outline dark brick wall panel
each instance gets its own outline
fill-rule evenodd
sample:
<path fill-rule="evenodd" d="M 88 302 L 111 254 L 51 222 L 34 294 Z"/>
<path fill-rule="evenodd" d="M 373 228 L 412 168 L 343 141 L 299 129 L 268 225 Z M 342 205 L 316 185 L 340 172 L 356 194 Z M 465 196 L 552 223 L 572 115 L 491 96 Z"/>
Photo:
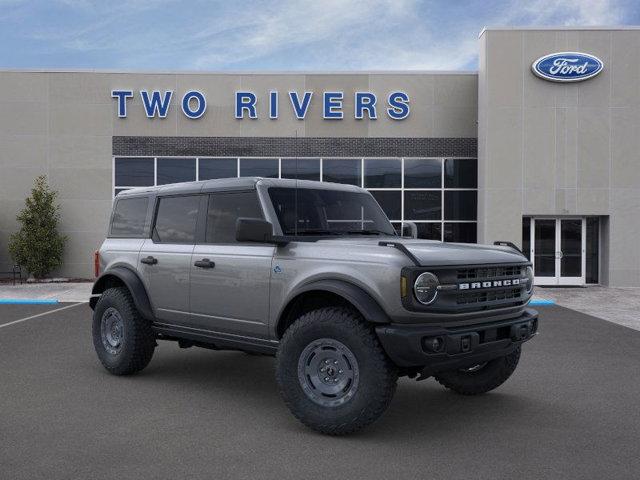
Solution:
<path fill-rule="evenodd" d="M 460 157 L 477 157 L 477 138 L 375 138 L 275 137 L 163 137 L 113 136 L 113 155 L 132 156 L 225 156 L 239 157 L 256 156 L 321 157 L 382 157 L 386 156 L 403 157 L 422 157 L 426 156 L 441 157 L 451 156 Z"/>

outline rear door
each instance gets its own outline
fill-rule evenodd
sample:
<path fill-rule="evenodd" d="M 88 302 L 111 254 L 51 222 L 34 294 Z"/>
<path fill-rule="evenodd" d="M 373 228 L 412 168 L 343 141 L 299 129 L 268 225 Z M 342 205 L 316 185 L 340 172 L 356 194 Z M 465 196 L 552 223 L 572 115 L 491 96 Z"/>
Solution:
<path fill-rule="evenodd" d="M 160 197 L 157 204 L 151 239 L 145 240 L 139 256 L 139 263 L 156 318 L 161 322 L 182 325 L 187 324 L 189 319 L 189 281 L 191 258 L 195 243 L 198 214 L 201 201 L 207 197 L 199 195 L 177 195 Z"/>
<path fill-rule="evenodd" d="M 262 338 L 268 338 L 269 287 L 272 259 L 276 248 L 272 244 L 240 243 L 235 240 L 236 222 L 238 217 L 255 218 L 264 218 L 256 190 L 240 192 L 223 192 L 210 194 L 208 200 L 204 243 L 196 245 L 192 255 L 190 280 L 191 284 L 190 301 L 193 326 L 210 331 Z"/>

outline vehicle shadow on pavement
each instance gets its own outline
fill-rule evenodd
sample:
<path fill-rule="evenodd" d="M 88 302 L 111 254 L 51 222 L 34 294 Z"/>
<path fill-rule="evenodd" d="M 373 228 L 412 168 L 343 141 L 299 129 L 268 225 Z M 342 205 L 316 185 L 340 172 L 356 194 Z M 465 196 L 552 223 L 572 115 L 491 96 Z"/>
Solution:
<path fill-rule="evenodd" d="M 171 345 L 161 344 L 162 353 L 154 358 L 146 370 L 133 377 L 120 377 L 132 382 L 154 384 L 157 388 L 173 390 L 178 387 L 183 395 L 198 396 L 202 400 L 208 399 L 222 410 L 230 406 L 224 402 L 231 402 L 236 406 L 241 401 L 247 409 L 259 409 L 259 417 L 273 419 L 281 430 L 298 431 L 312 435 L 317 435 L 300 424 L 290 415 L 278 393 L 275 378 L 275 362 L 273 358 L 259 355 L 249 355 L 242 352 L 221 352 L 197 349 L 183 350 Z M 513 393 L 506 384 L 502 388 L 484 395 L 472 397 L 458 395 L 445 389 L 432 378 L 419 382 L 405 378 L 401 378 L 394 398 L 388 410 L 379 421 L 364 431 L 356 434 L 353 438 L 374 438 L 384 436 L 385 441 L 397 440 L 401 442 L 418 437 L 428 437 L 432 440 L 438 437 L 456 435 L 460 429 L 487 428 L 508 422 L 518 425 L 525 419 L 535 417 L 536 413 L 550 407 L 543 401 L 527 396 L 525 392 Z"/>

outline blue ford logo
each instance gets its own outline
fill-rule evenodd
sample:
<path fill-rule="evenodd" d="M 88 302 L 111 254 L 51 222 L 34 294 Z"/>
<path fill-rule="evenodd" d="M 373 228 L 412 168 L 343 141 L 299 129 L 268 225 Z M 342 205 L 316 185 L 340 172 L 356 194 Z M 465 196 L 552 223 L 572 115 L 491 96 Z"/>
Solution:
<path fill-rule="evenodd" d="M 560 52 L 543 56 L 532 63 L 532 69 L 535 75 L 546 80 L 558 82 L 573 82 L 585 80 L 596 76 L 603 68 L 603 62 L 598 58 L 592 55 L 575 52 Z"/>

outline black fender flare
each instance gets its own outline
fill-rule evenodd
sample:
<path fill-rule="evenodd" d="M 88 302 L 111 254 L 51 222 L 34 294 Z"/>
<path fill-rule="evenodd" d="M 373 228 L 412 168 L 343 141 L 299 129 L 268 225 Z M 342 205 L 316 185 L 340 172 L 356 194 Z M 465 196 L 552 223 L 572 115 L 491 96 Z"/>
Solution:
<path fill-rule="evenodd" d="M 142 281 L 136 272 L 124 266 L 116 266 L 103 273 L 95 282 L 92 289 L 92 297 L 90 301 L 91 308 L 94 309 L 98 299 L 97 295 L 103 293 L 107 284 L 109 279 L 114 277 L 121 281 L 127 287 L 133 298 L 136 308 L 143 317 L 148 320 L 153 321 L 154 317 L 150 301 L 145 287 Z"/>
<path fill-rule="evenodd" d="M 311 282 L 303 285 L 295 289 L 288 299 L 285 305 L 282 309 L 278 317 L 278 323 L 284 312 L 291 302 L 301 294 L 311 291 L 326 291 L 337 295 L 343 298 L 352 304 L 362 315 L 366 320 L 375 323 L 382 324 L 389 323 L 390 319 L 384 310 L 374 298 L 361 287 L 344 280 L 332 279 L 325 279 Z"/>

